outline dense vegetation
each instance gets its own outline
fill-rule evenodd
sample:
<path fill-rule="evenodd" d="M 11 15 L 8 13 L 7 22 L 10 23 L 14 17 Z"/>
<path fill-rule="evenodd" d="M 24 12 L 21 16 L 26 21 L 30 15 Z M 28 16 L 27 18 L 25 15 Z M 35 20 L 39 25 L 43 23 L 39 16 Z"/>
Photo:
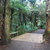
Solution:
<path fill-rule="evenodd" d="M 1 19 L 0 24 L 1 22 L 0 28 L 2 28 L 0 31 L 2 35 L 1 37 L 2 41 L 2 44 L 6 44 L 4 43 L 8 44 L 9 43 L 11 39 L 10 38 L 10 33 L 18 31 L 18 35 L 20 35 L 24 33 L 34 31 L 40 28 L 41 29 L 45 29 L 46 18 L 45 15 L 45 7 L 46 3 L 44 0 L 42 3 L 38 4 L 35 2 L 38 0 L 1 0 L 0 3 L 0 15 Z M 13 34 L 12 36 L 14 36 Z M 40 1 L 41 3 L 41 0 Z M 1 32 L 1 30 L 2 30 L 2 31 Z M 16 34 L 15 33 L 15 35 L 16 35 Z"/>
<path fill-rule="evenodd" d="M 34 0 L 33 4 L 31 0 L 26 1 L 24 0 L 17 0 L 13 1 L 15 0 L 10 0 L 11 14 L 11 18 L 10 16 L 11 21 L 10 25 L 11 24 L 10 32 L 13 32 L 18 31 L 19 35 L 24 33 L 27 32 L 35 30 L 39 28 L 45 28 L 45 2 L 41 3 L 40 5 L 36 4 L 36 0 Z"/>

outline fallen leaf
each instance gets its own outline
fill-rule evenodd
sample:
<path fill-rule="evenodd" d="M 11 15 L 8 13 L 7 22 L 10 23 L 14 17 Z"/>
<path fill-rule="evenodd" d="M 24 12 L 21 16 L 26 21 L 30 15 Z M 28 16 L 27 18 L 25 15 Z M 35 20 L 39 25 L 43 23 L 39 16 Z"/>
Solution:
<path fill-rule="evenodd" d="M 36 45 L 34 46 L 39 48 L 39 46 Z"/>
<path fill-rule="evenodd" d="M 48 43 L 48 41 L 45 41 L 45 43 Z"/>

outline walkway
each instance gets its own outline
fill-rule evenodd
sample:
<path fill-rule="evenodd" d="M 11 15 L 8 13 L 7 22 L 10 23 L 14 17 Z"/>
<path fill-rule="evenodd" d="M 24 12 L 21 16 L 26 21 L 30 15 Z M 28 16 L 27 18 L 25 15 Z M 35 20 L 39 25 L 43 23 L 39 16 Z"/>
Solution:
<path fill-rule="evenodd" d="M 50 50 L 50 44 L 40 44 L 43 42 L 43 38 L 44 30 L 42 29 L 40 29 L 34 32 L 30 33 L 28 33 L 24 34 L 12 39 L 11 43 L 8 45 L 6 46 L 8 47 L 1 47 L 5 49 L 1 49 L 3 50 Z"/>

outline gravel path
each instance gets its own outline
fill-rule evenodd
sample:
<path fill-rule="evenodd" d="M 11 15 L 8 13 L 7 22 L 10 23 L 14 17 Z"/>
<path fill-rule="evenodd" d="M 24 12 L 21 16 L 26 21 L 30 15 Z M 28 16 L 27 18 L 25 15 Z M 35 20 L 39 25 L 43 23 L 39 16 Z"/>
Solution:
<path fill-rule="evenodd" d="M 27 33 L 19 36 L 15 38 L 12 38 L 12 40 L 10 44 L 8 45 L 6 45 L 8 46 L 4 48 L 3 46 L 4 49 L 0 49 L 1 50 L 50 50 L 50 44 L 45 43 L 47 44 L 41 44 L 43 40 L 43 35 L 45 30 L 41 29 L 40 29 L 36 31 L 31 33 Z"/>

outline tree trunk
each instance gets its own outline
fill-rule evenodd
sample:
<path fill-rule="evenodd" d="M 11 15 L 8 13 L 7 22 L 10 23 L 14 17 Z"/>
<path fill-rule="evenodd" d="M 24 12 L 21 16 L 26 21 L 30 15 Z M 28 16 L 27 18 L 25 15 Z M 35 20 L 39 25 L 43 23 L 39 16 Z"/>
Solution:
<path fill-rule="evenodd" d="M 19 17 L 20 21 L 19 26 L 22 25 L 21 18 L 21 13 L 19 13 Z"/>
<path fill-rule="evenodd" d="M 31 28 L 34 28 L 32 26 L 33 20 L 33 16 L 31 16 Z"/>
<path fill-rule="evenodd" d="M 48 0 L 47 2 L 46 0 L 46 24 L 45 35 L 46 35 L 50 36 L 50 4 L 47 4 L 49 2 L 50 3 L 50 0 Z"/>
<path fill-rule="evenodd" d="M 48 16 L 47 15 L 46 24 L 45 34 L 49 35 L 50 31 L 50 17 Z"/>
<path fill-rule="evenodd" d="M 2 13 L 0 13 L 0 38 L 1 36 L 1 29 L 2 23 L 1 25 L 2 21 Z"/>
<path fill-rule="evenodd" d="M 37 26 L 37 22 L 36 15 L 35 13 L 35 26 Z"/>
<path fill-rule="evenodd" d="M 23 15 L 23 21 L 25 24 L 26 26 L 26 21 L 24 13 Z"/>
<path fill-rule="evenodd" d="M 35 19 L 34 14 L 32 16 L 32 26 L 33 24 L 32 28 L 34 28 L 35 24 L 34 25 L 35 21 L 34 23 Z"/>
<path fill-rule="evenodd" d="M 1 41 L 2 33 L 2 13 L 0 13 L 0 43 L 1 45 Z"/>
<path fill-rule="evenodd" d="M 10 0 L 5 0 L 4 3 L 4 13 L 3 18 L 2 31 L 2 44 L 6 44 L 10 43 L 10 9 L 9 8 Z"/>
<path fill-rule="evenodd" d="M 12 25 L 13 13 L 14 12 L 12 8 L 11 10 L 11 14 L 10 25 L 10 29 L 12 32 Z"/>

